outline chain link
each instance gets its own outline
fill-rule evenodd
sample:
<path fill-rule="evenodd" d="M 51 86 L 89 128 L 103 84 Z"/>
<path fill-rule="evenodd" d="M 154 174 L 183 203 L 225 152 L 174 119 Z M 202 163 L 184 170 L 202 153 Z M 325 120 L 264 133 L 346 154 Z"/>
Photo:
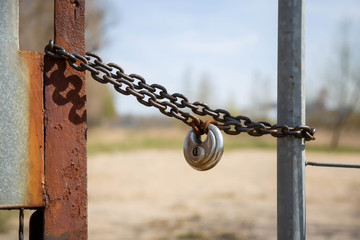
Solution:
<path fill-rule="evenodd" d="M 148 84 L 142 76 L 135 74 L 131 74 L 127 75 L 121 67 L 113 63 L 104 64 L 102 60 L 98 55 L 91 53 L 86 53 L 86 56 L 68 53 L 64 48 L 51 41 L 45 48 L 45 54 L 50 57 L 57 59 L 63 59 L 67 61 L 71 67 L 79 71 L 89 71 L 93 79 L 103 84 L 112 84 L 116 91 L 124 95 L 133 95 L 142 104 L 149 107 L 155 107 L 164 115 L 178 119 L 188 125 L 192 127 L 197 134 L 201 135 L 207 132 L 207 124 L 193 114 L 201 116 L 209 116 L 213 118 L 217 127 L 227 134 L 236 135 L 245 132 L 252 136 L 261 136 L 268 134 L 278 138 L 289 136 L 293 136 L 297 138 L 304 138 L 306 142 L 315 139 L 315 128 L 311 128 L 307 126 L 302 126 L 290 127 L 286 125 L 272 125 L 267 122 L 254 122 L 249 118 L 245 116 L 233 116 L 227 111 L 223 109 L 211 109 L 207 104 L 200 102 L 191 102 L 182 94 L 178 93 L 170 94 L 164 86 L 157 84 Z M 194 114 L 185 111 L 183 109 L 190 109 Z"/>

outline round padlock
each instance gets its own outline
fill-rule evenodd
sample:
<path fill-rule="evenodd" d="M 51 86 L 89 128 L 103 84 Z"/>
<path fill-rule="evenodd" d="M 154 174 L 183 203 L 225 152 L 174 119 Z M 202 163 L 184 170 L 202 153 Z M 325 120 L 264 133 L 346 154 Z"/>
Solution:
<path fill-rule="evenodd" d="M 186 160 L 190 166 L 197 170 L 202 171 L 208 170 L 214 167 L 220 160 L 224 150 L 224 144 L 223 137 L 219 129 L 213 124 L 209 124 L 208 129 L 207 136 L 204 141 L 201 140 L 201 136 L 197 135 L 192 128 L 188 133 L 184 142 L 184 155 Z"/>

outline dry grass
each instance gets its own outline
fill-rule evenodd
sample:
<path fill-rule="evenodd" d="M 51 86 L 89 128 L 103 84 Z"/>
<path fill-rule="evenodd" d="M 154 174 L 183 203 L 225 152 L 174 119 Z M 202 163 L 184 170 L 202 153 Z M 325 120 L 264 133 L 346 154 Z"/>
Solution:
<path fill-rule="evenodd" d="M 115 152 L 136 150 L 143 149 L 182 149 L 184 139 L 189 128 L 187 127 L 167 127 L 164 128 L 122 129 L 124 128 L 109 129 L 94 129 L 89 132 L 88 145 L 88 151 L 89 155 L 106 152 Z M 330 144 L 331 133 L 327 130 L 319 129 L 316 135 L 317 139 L 307 143 L 307 150 L 311 151 L 341 153 L 341 152 L 352 153 L 360 153 L 360 131 L 345 131 L 342 136 L 339 147 L 335 149 L 330 148 Z M 276 139 L 270 136 L 252 137 L 244 133 L 234 136 L 224 135 L 225 145 L 226 151 L 242 149 L 276 149 Z"/>
<path fill-rule="evenodd" d="M 89 226 L 91 239 L 261 239 L 276 239 L 276 152 L 272 150 L 262 150 L 254 149 L 226 152 L 218 166 L 207 172 L 197 172 L 189 167 L 183 158 L 180 150 L 145 150 L 112 154 L 101 154 L 91 157 L 89 164 Z M 360 239 L 360 175 L 357 170 L 308 168 L 306 180 L 307 188 L 307 230 L 309 239 L 323 240 L 328 239 Z M 337 161 L 340 157 L 343 161 L 352 162 L 359 160 L 358 154 L 328 154 L 323 153 L 309 153 L 308 158 L 319 161 Z"/>

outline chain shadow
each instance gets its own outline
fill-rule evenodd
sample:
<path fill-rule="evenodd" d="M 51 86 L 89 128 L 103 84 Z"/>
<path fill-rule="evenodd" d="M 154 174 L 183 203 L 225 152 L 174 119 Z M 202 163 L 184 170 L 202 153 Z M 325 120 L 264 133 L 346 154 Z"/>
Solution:
<path fill-rule="evenodd" d="M 70 103 L 71 105 L 68 116 L 69 121 L 77 125 L 86 122 L 86 110 L 85 106 L 86 100 L 86 96 L 84 90 L 82 90 L 83 86 L 82 80 L 79 76 L 75 75 L 65 76 L 65 72 L 67 65 L 66 61 L 62 60 L 55 60 L 45 57 L 44 75 L 45 86 L 53 85 L 54 89 L 51 96 L 54 103 L 60 106 L 63 106 Z M 80 110 L 80 114 L 78 113 Z"/>

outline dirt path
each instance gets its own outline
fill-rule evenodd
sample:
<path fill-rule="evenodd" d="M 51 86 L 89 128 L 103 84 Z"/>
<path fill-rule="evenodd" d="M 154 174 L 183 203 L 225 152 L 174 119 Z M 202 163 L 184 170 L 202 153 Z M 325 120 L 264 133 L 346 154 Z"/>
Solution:
<path fill-rule="evenodd" d="M 181 152 L 173 150 L 163 151 L 150 150 L 109 155 L 100 155 L 89 158 L 89 239 L 229 239 L 276 239 L 276 153 L 272 151 L 250 150 L 226 152 L 218 166 L 207 172 L 198 172 L 189 167 L 184 160 Z M 307 172 L 307 230 L 309 239 L 360 239 L 360 175 L 358 170 L 321 169 L 308 167 Z M 314 161 L 337 161 L 352 162 L 360 160 L 358 155 L 334 155 L 309 153 L 308 158 Z"/>

